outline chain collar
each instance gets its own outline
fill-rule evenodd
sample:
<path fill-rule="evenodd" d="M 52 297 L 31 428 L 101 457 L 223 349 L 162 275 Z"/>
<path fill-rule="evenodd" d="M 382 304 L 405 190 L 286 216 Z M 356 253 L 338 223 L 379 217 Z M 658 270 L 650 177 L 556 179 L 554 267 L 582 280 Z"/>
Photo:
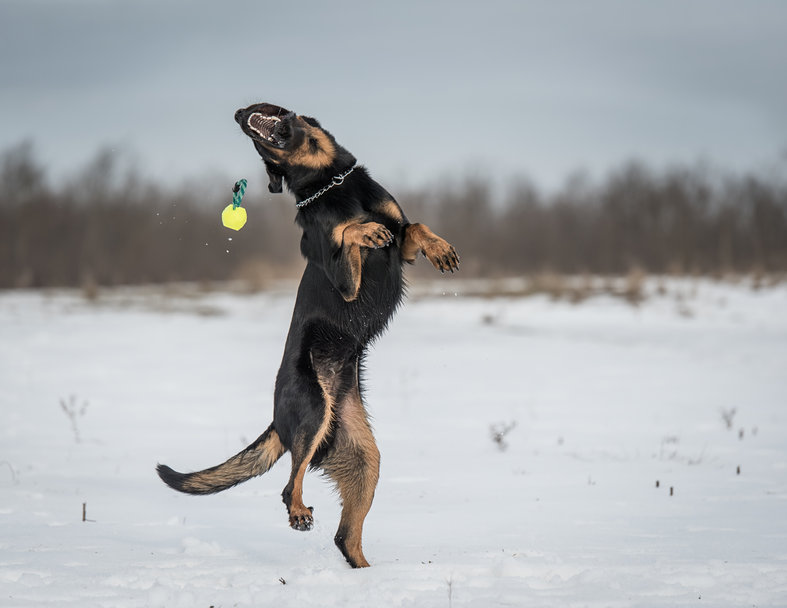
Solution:
<path fill-rule="evenodd" d="M 354 165 L 344 173 L 333 177 L 330 183 L 308 198 L 295 203 L 298 209 L 305 207 L 324 194 L 333 187 L 341 185 L 346 177 L 357 167 Z"/>

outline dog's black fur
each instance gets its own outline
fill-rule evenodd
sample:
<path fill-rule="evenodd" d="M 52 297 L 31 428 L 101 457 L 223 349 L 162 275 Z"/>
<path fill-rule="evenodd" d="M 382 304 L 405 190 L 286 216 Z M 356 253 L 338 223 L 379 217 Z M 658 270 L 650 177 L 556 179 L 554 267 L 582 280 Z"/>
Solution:
<path fill-rule="evenodd" d="M 167 485 L 184 492 L 200 494 L 220 491 L 267 471 L 286 450 L 292 453 L 292 475 L 282 494 L 292 528 L 306 531 L 312 527 L 312 510 L 302 503 L 302 480 L 307 467 L 320 468 L 336 482 L 344 505 L 335 542 L 353 568 L 368 566 L 361 547 L 362 525 L 373 499 L 379 472 L 379 455 L 362 400 L 360 370 L 367 345 L 383 332 L 403 297 L 402 262 L 413 262 L 420 250 L 440 271 L 455 271 L 459 259 L 453 247 L 421 224 L 410 224 L 395 200 L 315 119 L 298 115 L 273 104 L 256 104 L 237 111 L 234 117 L 245 134 L 249 136 L 265 164 L 271 192 L 281 192 L 283 182 L 302 205 L 295 220 L 302 229 L 301 250 L 307 263 L 297 294 L 292 320 L 275 386 L 273 423 L 253 444 L 221 465 L 197 473 L 181 474 L 161 464 L 157 471 Z M 334 183 L 314 200 L 308 199 Z"/>

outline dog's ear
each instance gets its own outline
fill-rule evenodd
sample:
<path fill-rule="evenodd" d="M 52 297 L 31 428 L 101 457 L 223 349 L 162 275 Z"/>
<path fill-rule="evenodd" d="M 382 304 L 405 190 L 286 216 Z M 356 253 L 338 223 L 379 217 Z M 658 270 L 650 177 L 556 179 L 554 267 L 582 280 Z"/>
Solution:
<path fill-rule="evenodd" d="M 322 128 L 319 122 L 315 118 L 306 116 L 301 116 L 302 119 L 308 124 L 313 127 Z"/>
<path fill-rule="evenodd" d="M 268 188 L 270 193 L 282 193 L 282 181 L 283 177 L 279 169 L 269 162 L 265 162 L 266 171 L 269 179 L 269 183 Z"/>

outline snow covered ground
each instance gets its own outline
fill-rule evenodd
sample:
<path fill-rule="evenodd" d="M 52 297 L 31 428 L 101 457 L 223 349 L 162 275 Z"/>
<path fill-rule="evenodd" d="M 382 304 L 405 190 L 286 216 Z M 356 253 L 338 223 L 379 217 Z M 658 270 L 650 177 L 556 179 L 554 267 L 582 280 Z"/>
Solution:
<path fill-rule="evenodd" d="M 290 530 L 279 495 L 290 469 L 287 455 L 269 474 L 211 498 L 184 496 L 165 487 L 153 472 L 156 462 L 191 470 L 219 463 L 254 439 L 270 422 L 272 389 L 293 302 L 290 290 L 247 296 L 220 293 L 165 296 L 143 290 L 111 291 L 90 304 L 77 293 L 0 293 L 0 605 L 6 607 L 412 606 L 419 607 L 561 606 L 787 606 L 787 286 L 760 289 L 707 282 L 669 281 L 637 308 L 606 295 L 574 305 L 545 298 L 462 298 L 453 292 L 460 283 L 446 279 L 433 297 L 411 298 L 368 358 L 367 397 L 382 455 L 381 481 L 365 528 L 364 548 L 373 568 L 351 571 L 332 544 L 340 507 L 330 485 L 315 473 L 307 476 L 304 500 L 315 507 L 316 528 L 307 534 Z M 505 433 L 493 441 L 492 428 Z"/>

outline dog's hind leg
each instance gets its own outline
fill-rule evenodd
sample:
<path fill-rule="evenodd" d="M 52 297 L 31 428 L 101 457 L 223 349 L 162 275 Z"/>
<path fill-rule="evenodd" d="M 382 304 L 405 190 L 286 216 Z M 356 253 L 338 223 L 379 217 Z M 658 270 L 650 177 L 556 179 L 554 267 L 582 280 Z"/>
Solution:
<path fill-rule="evenodd" d="M 317 451 L 326 439 L 330 430 L 335 408 L 336 397 L 341 379 L 340 374 L 342 363 L 318 358 L 309 353 L 319 389 L 315 390 L 313 386 L 302 386 L 298 398 L 303 404 L 300 410 L 304 414 L 297 426 L 290 449 L 292 457 L 292 467 L 289 481 L 282 494 L 283 500 L 288 510 L 290 526 L 297 530 L 310 530 L 313 525 L 313 508 L 305 506 L 303 502 L 303 482 L 305 474 Z M 313 385 L 313 380 L 304 384 Z"/>
<path fill-rule="evenodd" d="M 292 467 L 290 479 L 282 493 L 282 497 L 288 512 L 290 526 L 294 529 L 304 531 L 312 530 L 313 524 L 313 507 L 306 507 L 303 502 L 303 480 L 310 460 L 308 456 L 309 448 L 304 441 L 298 441 L 297 448 L 295 443 L 291 449 L 292 459 Z"/>
<path fill-rule="evenodd" d="M 356 381 L 354 387 L 347 392 L 337 407 L 335 437 L 330 451 L 321 466 L 337 485 L 343 505 L 340 523 L 335 538 L 335 543 L 351 566 L 355 568 L 370 566 L 362 551 L 362 531 L 365 518 L 371 507 L 379 475 L 380 457 L 362 401 L 358 384 L 356 367 Z"/>

